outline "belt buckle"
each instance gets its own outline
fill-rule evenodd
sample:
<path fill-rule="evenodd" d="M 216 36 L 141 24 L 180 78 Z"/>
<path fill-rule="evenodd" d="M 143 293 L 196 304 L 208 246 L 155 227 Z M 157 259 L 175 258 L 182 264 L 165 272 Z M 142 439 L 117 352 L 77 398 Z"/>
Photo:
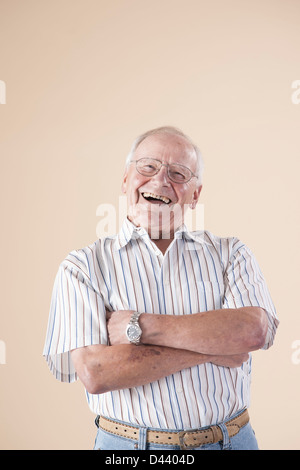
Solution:
<path fill-rule="evenodd" d="M 187 433 L 187 431 L 181 431 L 178 433 L 180 448 L 181 450 L 185 450 L 189 449 L 189 446 L 187 446 L 184 440 L 185 437 Z"/>

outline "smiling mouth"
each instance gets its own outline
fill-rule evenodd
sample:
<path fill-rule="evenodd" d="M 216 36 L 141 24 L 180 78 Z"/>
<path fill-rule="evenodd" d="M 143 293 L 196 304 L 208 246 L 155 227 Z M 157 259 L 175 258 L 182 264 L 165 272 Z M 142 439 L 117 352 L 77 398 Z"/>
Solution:
<path fill-rule="evenodd" d="M 163 196 L 157 195 L 153 193 L 145 192 L 142 193 L 142 195 L 147 201 L 157 203 L 162 202 L 165 204 L 169 204 L 171 201 L 172 200 L 165 196 Z"/>

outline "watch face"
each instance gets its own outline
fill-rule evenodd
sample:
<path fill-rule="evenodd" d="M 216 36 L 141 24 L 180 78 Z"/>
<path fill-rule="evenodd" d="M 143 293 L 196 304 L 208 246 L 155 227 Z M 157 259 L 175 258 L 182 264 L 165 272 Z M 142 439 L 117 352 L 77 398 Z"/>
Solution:
<path fill-rule="evenodd" d="M 130 341 L 139 339 L 141 332 L 140 328 L 137 326 L 133 325 L 129 325 L 127 329 L 127 335 Z"/>

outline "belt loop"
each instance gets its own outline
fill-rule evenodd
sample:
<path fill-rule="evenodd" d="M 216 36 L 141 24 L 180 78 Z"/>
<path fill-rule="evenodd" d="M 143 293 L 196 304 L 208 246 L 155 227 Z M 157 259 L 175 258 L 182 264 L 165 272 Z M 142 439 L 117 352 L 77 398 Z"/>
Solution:
<path fill-rule="evenodd" d="M 146 427 L 139 427 L 139 435 L 138 450 L 146 450 L 147 442 L 147 432 L 148 428 Z"/>
<path fill-rule="evenodd" d="M 221 430 L 223 435 L 222 450 L 230 450 L 232 449 L 230 440 L 227 427 L 226 428 L 226 424 L 222 423 L 221 423 L 217 425 Z"/>

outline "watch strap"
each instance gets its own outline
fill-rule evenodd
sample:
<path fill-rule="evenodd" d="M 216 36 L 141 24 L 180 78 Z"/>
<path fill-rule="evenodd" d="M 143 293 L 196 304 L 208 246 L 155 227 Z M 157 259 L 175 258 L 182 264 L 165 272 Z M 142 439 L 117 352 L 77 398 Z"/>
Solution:
<path fill-rule="evenodd" d="M 140 312 L 134 311 L 131 317 L 130 322 L 131 323 L 133 324 L 138 323 L 139 317 L 140 316 L 142 312 Z"/>

